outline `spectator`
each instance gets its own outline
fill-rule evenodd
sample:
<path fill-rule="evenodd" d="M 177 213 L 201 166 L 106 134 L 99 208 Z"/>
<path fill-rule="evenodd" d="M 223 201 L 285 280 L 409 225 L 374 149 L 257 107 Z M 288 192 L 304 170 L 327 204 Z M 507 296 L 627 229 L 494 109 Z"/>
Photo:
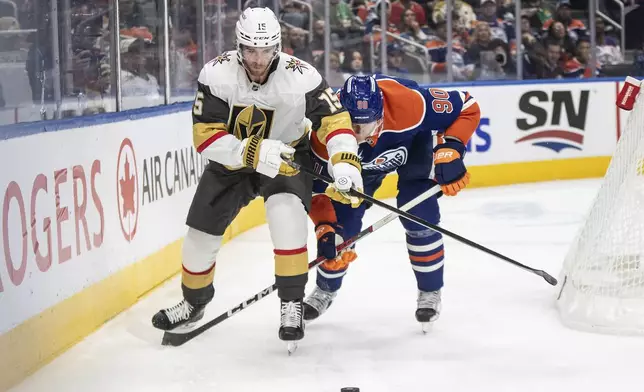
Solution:
<path fill-rule="evenodd" d="M 171 74 L 171 87 L 177 89 L 190 90 L 195 88 L 199 72 L 196 62 L 196 55 L 197 49 L 196 45 L 192 40 L 189 30 L 180 30 L 171 29 L 170 51 L 169 54 Z"/>
<path fill-rule="evenodd" d="M 374 27 L 381 25 L 381 12 L 380 7 L 383 0 L 378 0 L 373 6 L 369 8 L 368 14 L 364 22 L 367 34 L 370 34 Z M 390 21 L 391 17 L 391 9 L 389 0 L 384 0 L 385 4 L 387 8 L 386 15 L 387 13 L 387 20 Z"/>
<path fill-rule="evenodd" d="M 626 49 L 637 49 L 641 48 L 642 42 L 644 39 L 644 0 L 636 0 L 636 4 L 637 6 L 627 13 L 625 20 L 626 30 L 626 41 L 625 43 Z"/>
<path fill-rule="evenodd" d="M 340 53 L 336 51 L 329 52 L 330 73 L 324 77 L 331 88 L 341 87 L 346 79 L 343 74 L 341 67 L 340 57 Z M 324 69 L 323 63 L 319 69 Z"/>
<path fill-rule="evenodd" d="M 364 43 L 368 44 L 369 40 L 369 36 L 372 32 L 375 27 L 380 28 L 381 24 L 380 19 L 381 12 L 380 11 L 380 7 L 383 1 L 377 1 L 373 7 L 371 7 L 365 23 L 365 32 L 367 33 L 364 37 Z M 401 34 L 396 25 L 389 23 L 387 29 L 388 32 L 394 34 Z M 382 40 L 380 31 L 372 34 L 375 43 L 378 43 Z M 388 0 L 384 0 L 385 4 L 387 8 L 387 20 L 389 20 L 391 13 L 390 5 Z M 395 40 L 390 36 L 386 38 L 386 42 L 392 42 Z"/>
<path fill-rule="evenodd" d="M 501 79 L 505 77 L 506 69 L 510 68 L 510 61 L 507 44 L 498 38 L 493 38 L 491 34 L 491 28 L 484 22 L 478 22 L 473 35 L 474 39 L 472 43 L 465 54 L 465 64 L 475 64 L 476 75 L 476 79 Z"/>
<path fill-rule="evenodd" d="M 330 9 L 329 20 L 331 32 L 338 34 L 339 37 L 343 38 L 352 24 L 353 15 L 350 6 L 343 0 L 330 0 Z M 313 7 L 316 19 L 324 19 L 324 1 L 318 1 L 313 3 Z"/>
<path fill-rule="evenodd" d="M 286 23 L 291 26 L 300 28 L 307 29 L 309 25 L 309 16 L 308 12 L 304 12 L 301 5 L 292 1 L 286 1 L 282 6 L 280 13 L 280 20 Z"/>
<path fill-rule="evenodd" d="M 617 40 L 614 38 L 605 34 L 605 27 L 604 20 L 600 17 L 596 17 L 596 54 L 598 62 L 603 66 L 608 65 L 612 65 L 622 63 L 624 60 Z"/>
<path fill-rule="evenodd" d="M 483 0 L 482 2 L 481 13 L 477 15 L 477 20 L 473 22 L 474 28 L 478 22 L 481 21 L 485 22 L 489 26 L 491 33 L 493 39 L 499 39 L 508 44 L 512 40 L 514 40 L 515 34 L 513 25 L 497 17 L 497 4 L 495 0 Z"/>
<path fill-rule="evenodd" d="M 289 36 L 290 46 L 293 51 L 293 56 L 294 56 L 308 63 L 313 64 L 313 55 L 311 50 L 308 46 L 307 32 L 303 29 L 299 28 L 291 28 L 289 32 Z"/>
<path fill-rule="evenodd" d="M 288 26 L 287 26 L 283 24 L 281 26 L 281 42 L 282 52 L 289 54 L 289 55 L 293 55 L 293 49 L 291 48 L 290 37 L 290 33 L 289 35 L 290 30 Z"/>
<path fill-rule="evenodd" d="M 538 41 L 534 31 L 530 24 L 530 17 L 527 15 L 522 15 L 520 20 L 521 26 L 521 32 L 523 51 L 523 79 L 535 79 L 538 77 L 537 72 L 537 66 L 539 62 L 545 61 L 545 51 Z"/>
<path fill-rule="evenodd" d="M 351 8 L 354 15 L 355 15 L 360 19 L 362 23 L 365 23 L 370 10 L 371 5 L 369 1 L 363 0 L 354 0 L 351 4 Z"/>
<path fill-rule="evenodd" d="M 586 39 L 582 39 L 577 42 L 576 49 L 576 56 L 566 62 L 564 66 L 564 78 L 589 78 L 595 76 L 599 76 L 600 70 L 600 65 L 597 64 L 596 70 L 596 75 L 592 75 L 591 69 L 589 65 L 590 61 L 590 44 Z"/>
<path fill-rule="evenodd" d="M 426 17 L 425 21 L 428 31 L 433 31 L 435 28 L 435 23 L 432 16 L 433 16 L 434 7 L 436 3 L 436 0 L 419 0 L 419 3 L 423 9 L 425 13 Z"/>
<path fill-rule="evenodd" d="M 419 43 L 424 44 L 428 37 L 421 29 L 420 24 L 417 20 L 417 15 L 412 9 L 408 9 L 404 12 L 404 16 L 399 28 L 400 33 L 403 37 L 414 41 Z"/>
<path fill-rule="evenodd" d="M 423 25 L 427 24 L 427 18 L 425 14 L 425 11 L 422 6 L 418 3 L 412 0 L 397 0 L 392 3 L 391 20 L 390 18 L 389 22 L 396 25 L 400 25 L 403 21 L 402 18 L 406 11 L 411 10 L 415 15 L 417 22 Z"/>
<path fill-rule="evenodd" d="M 537 79 L 560 79 L 564 76 L 564 71 L 561 65 L 561 48 L 558 42 L 552 41 L 546 41 L 546 55 L 544 59 L 537 64 Z"/>
<path fill-rule="evenodd" d="M 473 23 L 476 19 L 476 15 L 473 10 L 472 6 L 462 0 L 440 0 L 435 4 L 432 17 L 435 24 L 440 20 L 446 19 L 446 1 L 451 1 L 453 5 L 453 9 L 456 16 L 454 23 L 459 25 L 468 30 L 473 29 Z"/>
<path fill-rule="evenodd" d="M 426 43 L 431 61 L 430 67 L 430 71 L 437 80 L 445 80 L 444 77 L 447 71 L 447 39 L 448 35 L 446 21 L 442 19 L 438 19 L 436 24 L 435 35 L 430 37 Z M 463 56 L 465 49 L 460 39 L 456 36 L 452 41 L 453 52 L 452 53 L 452 72 L 455 80 L 468 80 L 472 76 L 474 65 L 465 65 Z"/>
<path fill-rule="evenodd" d="M 363 55 L 357 50 L 350 50 L 346 52 L 342 65 L 342 69 L 345 73 L 345 79 L 352 75 L 358 74 L 363 74 L 364 70 Z"/>
<path fill-rule="evenodd" d="M 564 26 L 561 22 L 555 22 L 550 24 L 548 29 L 547 34 L 544 40 L 549 40 L 554 41 L 558 43 L 562 49 L 562 60 L 566 61 L 571 58 L 572 58 L 575 52 L 575 45 L 572 39 Z"/>
<path fill-rule="evenodd" d="M 544 5 L 542 0 L 524 0 L 522 9 L 521 10 L 521 15 L 529 18 L 531 28 L 541 31 L 545 22 L 552 18 L 552 14 L 550 10 Z"/>
<path fill-rule="evenodd" d="M 497 18 L 508 22 L 509 23 L 515 20 L 515 5 L 513 0 L 496 0 L 496 12 Z M 522 3 L 522 8 L 524 6 Z"/>
<path fill-rule="evenodd" d="M 543 26 L 542 31 L 547 31 L 554 22 L 561 22 L 567 31 L 574 44 L 579 39 L 587 38 L 587 31 L 584 23 L 580 20 L 572 18 L 570 0 L 559 0 L 557 6 L 555 17 L 546 21 Z"/>
<path fill-rule="evenodd" d="M 530 17 L 526 15 L 522 15 L 520 20 L 521 26 L 521 31 L 522 43 L 526 46 L 526 40 L 528 45 L 533 45 L 537 39 L 538 35 L 536 31 L 532 26 L 530 21 Z"/>
<path fill-rule="evenodd" d="M 128 101 L 137 103 L 134 107 L 153 106 L 160 104 L 162 101 L 159 91 L 159 84 L 157 78 L 149 73 L 145 54 L 146 50 L 146 44 L 144 40 L 140 38 L 128 38 L 120 39 L 120 47 L 122 64 L 121 77 L 121 85 L 124 102 Z M 131 104 L 127 106 L 133 107 Z"/>
<path fill-rule="evenodd" d="M 392 76 L 404 77 L 408 77 L 409 71 L 404 65 L 404 52 L 401 46 L 397 44 L 393 43 L 387 45 L 387 60 L 388 74 Z"/>
<path fill-rule="evenodd" d="M 119 15 L 120 27 L 121 29 L 126 28 L 124 29 L 135 27 L 150 27 L 145 25 L 145 20 L 144 15 L 141 6 L 134 0 L 119 0 Z"/>
<path fill-rule="evenodd" d="M 313 26 L 313 38 L 311 44 L 311 49 L 314 51 L 324 51 L 325 49 L 324 35 L 325 27 L 325 20 L 316 20 Z"/>

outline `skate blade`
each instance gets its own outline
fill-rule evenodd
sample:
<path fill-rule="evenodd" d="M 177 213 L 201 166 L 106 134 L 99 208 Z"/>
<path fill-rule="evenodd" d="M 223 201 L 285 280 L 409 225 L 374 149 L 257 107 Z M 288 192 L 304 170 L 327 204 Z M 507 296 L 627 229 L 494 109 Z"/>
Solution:
<path fill-rule="evenodd" d="M 432 331 L 433 329 L 433 322 L 421 322 L 421 329 L 424 335 Z"/>
<path fill-rule="evenodd" d="M 287 343 L 287 351 L 289 356 L 291 356 L 297 350 L 298 346 L 298 342 L 296 341 L 292 341 Z"/>

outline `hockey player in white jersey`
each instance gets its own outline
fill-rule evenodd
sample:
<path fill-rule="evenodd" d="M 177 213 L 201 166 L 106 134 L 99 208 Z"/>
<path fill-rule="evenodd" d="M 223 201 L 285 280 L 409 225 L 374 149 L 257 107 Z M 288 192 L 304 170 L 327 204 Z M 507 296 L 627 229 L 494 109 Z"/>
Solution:
<path fill-rule="evenodd" d="M 281 28 L 273 12 L 267 8 L 247 8 L 236 24 L 237 50 L 223 53 L 204 66 L 198 80 L 198 88 L 193 108 L 193 131 L 195 147 L 209 162 L 199 184 L 187 217 L 188 230 L 183 247 L 182 291 L 184 299 L 175 306 L 159 311 L 151 321 L 156 328 L 167 330 L 194 323 L 203 317 L 204 308 L 213 298 L 215 292 L 213 282 L 217 254 L 221 246 L 224 232 L 241 209 L 257 196 L 264 197 L 267 220 L 274 248 L 275 277 L 281 301 L 279 339 L 294 342 L 304 337 L 303 310 L 304 291 L 308 276 L 307 225 L 312 193 L 312 178 L 294 170 L 283 161 L 282 155 L 290 156 L 301 165 L 312 166 L 308 131 L 315 132 L 326 147 L 331 161 L 336 190 L 344 193 L 352 186 L 362 188 L 361 170 L 357 154 L 357 142 L 353 133 L 350 117 L 319 73 L 310 65 L 294 57 L 281 52 Z"/>

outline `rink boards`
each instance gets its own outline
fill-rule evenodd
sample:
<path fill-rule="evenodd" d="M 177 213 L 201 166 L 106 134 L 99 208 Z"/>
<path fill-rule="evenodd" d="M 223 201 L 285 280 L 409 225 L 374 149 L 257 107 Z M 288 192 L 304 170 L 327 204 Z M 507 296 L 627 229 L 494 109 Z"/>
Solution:
<path fill-rule="evenodd" d="M 16 383 L 134 303 L 143 295 L 179 271 L 181 239 L 185 231 L 185 216 L 205 162 L 192 147 L 190 104 L 178 105 L 55 122 L 25 124 L 1 130 L 0 153 L 3 165 L 0 182 L 3 192 L 2 227 L 2 250 L 5 262 L 0 265 L 0 371 L 0 391 Z M 595 177 L 603 175 L 626 120 L 614 105 L 618 84 L 615 80 L 585 83 L 521 84 L 458 86 L 453 88 L 469 91 L 480 103 L 482 114 L 481 124 L 469 144 L 466 162 L 472 174 L 472 186 L 491 186 L 524 182 Z M 264 222 L 262 202 L 257 200 L 243 210 L 226 234 L 228 238 Z M 395 196 L 395 176 L 389 176 L 377 196 L 383 198 Z"/>

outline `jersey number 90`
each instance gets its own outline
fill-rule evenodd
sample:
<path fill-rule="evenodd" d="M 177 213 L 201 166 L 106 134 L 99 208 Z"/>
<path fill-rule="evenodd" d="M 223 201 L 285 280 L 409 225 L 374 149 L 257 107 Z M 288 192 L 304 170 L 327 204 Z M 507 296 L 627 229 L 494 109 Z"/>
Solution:
<path fill-rule="evenodd" d="M 453 106 L 449 99 L 449 94 L 447 91 L 440 89 L 430 88 L 429 91 L 431 95 L 434 99 L 432 101 L 432 108 L 434 112 L 439 114 L 444 113 L 451 113 L 453 110 Z"/>

